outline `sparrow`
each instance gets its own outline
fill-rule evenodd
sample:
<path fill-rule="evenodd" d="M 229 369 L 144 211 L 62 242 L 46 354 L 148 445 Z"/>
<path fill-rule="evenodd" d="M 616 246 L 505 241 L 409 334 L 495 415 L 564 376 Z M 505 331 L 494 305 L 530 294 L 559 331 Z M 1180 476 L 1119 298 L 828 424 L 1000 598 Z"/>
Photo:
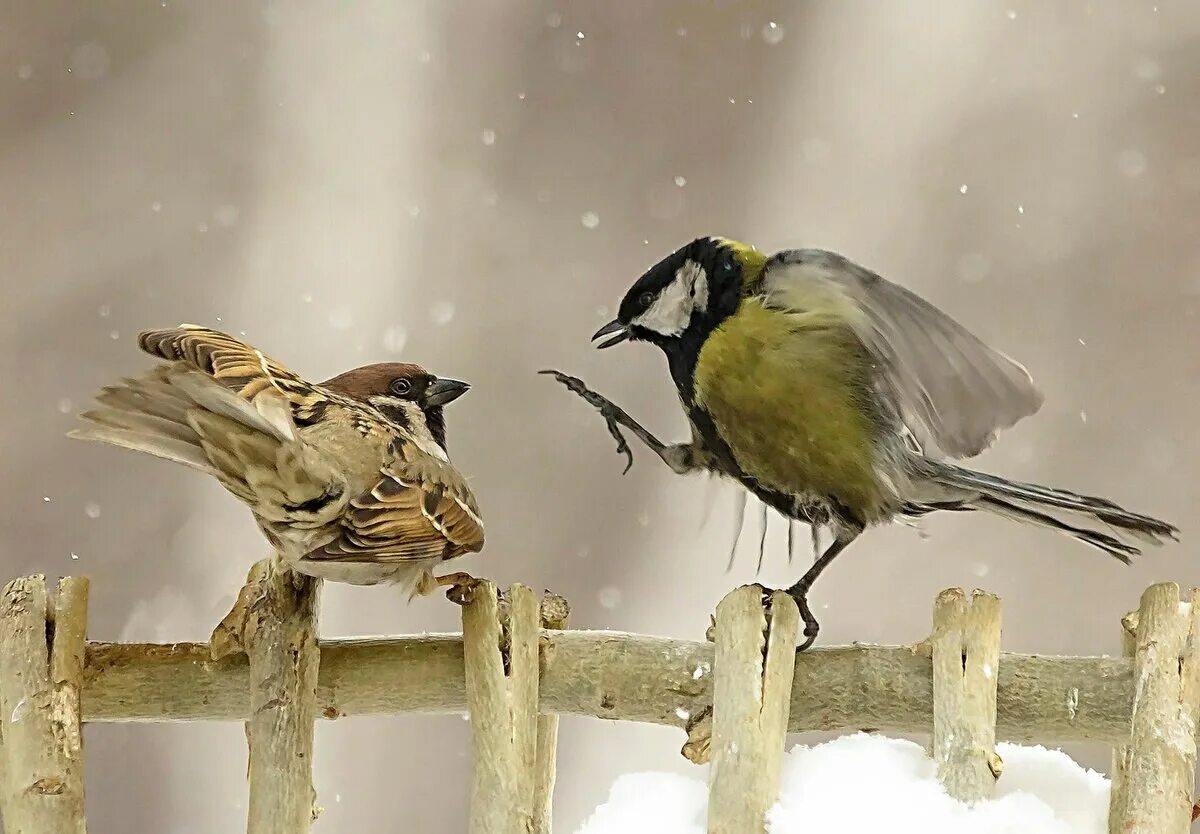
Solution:
<path fill-rule="evenodd" d="M 991 444 L 997 432 L 1036 412 L 1044 400 L 1024 366 L 985 344 L 942 311 L 910 291 L 833 252 L 814 249 L 790 250 L 767 256 L 751 246 L 727 238 L 704 237 L 682 247 L 646 271 L 620 300 L 618 317 L 595 333 L 601 349 L 626 341 L 648 342 L 662 350 L 691 430 L 691 443 L 664 445 L 624 413 L 571 376 L 550 372 L 602 411 L 614 435 L 621 425 L 634 431 L 676 472 L 711 471 L 732 479 L 785 517 L 830 530 L 833 540 L 788 592 L 796 599 L 805 623 L 805 649 L 814 641 L 820 627 L 806 602 L 812 583 L 867 527 L 942 511 L 984 511 L 1064 533 L 1126 562 L 1140 552 L 1134 541 L 1158 545 L 1179 535 L 1174 525 L 1124 509 L 1110 500 L 1003 478 L 959 466 L 950 461 L 976 456 Z M 1109 528 L 1110 533 L 1079 525 L 1081 521 Z"/>
<path fill-rule="evenodd" d="M 288 568 L 309 576 L 358 585 L 397 584 L 414 596 L 469 578 L 460 573 L 436 576 L 432 572 L 441 562 L 482 549 L 485 534 L 476 501 L 466 481 L 448 459 L 443 407 L 469 390 L 465 382 L 437 377 L 416 364 L 384 363 L 355 368 L 317 385 L 306 381 L 254 347 L 225 333 L 186 323 L 175 328 L 142 332 L 137 340 L 141 350 L 164 361 L 142 375 L 107 387 L 96 397 L 98 407 L 80 414 L 83 424 L 69 435 L 154 455 L 207 473 L 249 507 L 262 533 Z"/>

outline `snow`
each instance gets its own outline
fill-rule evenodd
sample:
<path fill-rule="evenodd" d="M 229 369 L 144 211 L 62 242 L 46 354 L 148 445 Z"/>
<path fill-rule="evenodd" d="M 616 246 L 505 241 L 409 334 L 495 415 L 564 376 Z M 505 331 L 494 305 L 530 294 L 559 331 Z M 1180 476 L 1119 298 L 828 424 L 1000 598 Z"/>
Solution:
<path fill-rule="evenodd" d="M 995 799 L 971 807 L 950 798 L 935 779 L 933 763 L 923 748 L 913 742 L 859 733 L 814 746 L 795 746 L 784 758 L 779 802 L 768 814 L 770 834 L 972 834 L 1106 834 L 1109 781 L 1101 775 L 1081 767 L 1062 752 L 1038 746 L 997 745 L 1004 767 Z M 578 834 L 704 834 L 706 823 L 707 788 L 703 779 L 674 774 L 649 772 L 622 775 L 614 782 L 608 798 L 579 829 Z"/>

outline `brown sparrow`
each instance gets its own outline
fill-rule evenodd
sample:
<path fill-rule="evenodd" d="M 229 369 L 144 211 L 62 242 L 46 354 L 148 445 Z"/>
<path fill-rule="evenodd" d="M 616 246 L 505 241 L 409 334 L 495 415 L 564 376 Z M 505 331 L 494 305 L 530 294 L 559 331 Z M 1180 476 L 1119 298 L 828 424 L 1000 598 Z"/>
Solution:
<path fill-rule="evenodd" d="M 431 570 L 441 562 L 483 548 L 484 532 L 476 502 L 465 480 L 447 458 L 442 407 L 467 391 L 467 383 L 437 377 L 414 364 L 388 363 L 359 367 L 319 384 L 310 384 L 251 346 L 221 332 L 193 325 L 141 333 L 137 343 L 147 353 L 168 361 L 144 375 L 104 388 L 97 400 L 100 406 L 81 415 L 86 424 L 69 435 L 153 454 L 210 474 L 251 509 L 261 530 L 287 566 L 305 575 L 359 585 L 398 583 L 417 595 L 464 580 L 464 573 L 435 578 Z"/>

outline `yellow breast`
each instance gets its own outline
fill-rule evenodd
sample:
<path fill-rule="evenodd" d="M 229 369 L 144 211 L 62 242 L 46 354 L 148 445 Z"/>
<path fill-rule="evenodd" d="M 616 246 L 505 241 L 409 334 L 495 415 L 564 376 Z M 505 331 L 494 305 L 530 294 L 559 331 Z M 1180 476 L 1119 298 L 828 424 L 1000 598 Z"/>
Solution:
<path fill-rule="evenodd" d="M 765 309 L 759 299 L 751 298 L 709 336 L 701 348 L 694 376 L 696 404 L 707 411 L 742 469 L 768 487 L 790 494 L 812 494 L 833 498 L 869 521 L 880 513 L 883 499 L 874 474 L 874 413 L 870 395 L 870 360 L 856 336 L 835 317 L 818 313 L 786 313 Z"/>

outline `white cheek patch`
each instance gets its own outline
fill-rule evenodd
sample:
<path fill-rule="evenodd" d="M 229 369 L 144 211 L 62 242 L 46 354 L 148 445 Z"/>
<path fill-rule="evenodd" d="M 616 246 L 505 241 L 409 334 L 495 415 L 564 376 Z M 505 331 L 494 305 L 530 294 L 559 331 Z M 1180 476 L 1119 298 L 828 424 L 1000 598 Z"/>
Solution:
<path fill-rule="evenodd" d="M 649 308 L 633 320 L 633 324 L 668 337 L 678 336 L 686 330 L 696 309 L 706 309 L 708 300 L 707 280 L 703 268 L 698 264 L 689 260 L 676 272 L 674 280 L 662 290 Z"/>

